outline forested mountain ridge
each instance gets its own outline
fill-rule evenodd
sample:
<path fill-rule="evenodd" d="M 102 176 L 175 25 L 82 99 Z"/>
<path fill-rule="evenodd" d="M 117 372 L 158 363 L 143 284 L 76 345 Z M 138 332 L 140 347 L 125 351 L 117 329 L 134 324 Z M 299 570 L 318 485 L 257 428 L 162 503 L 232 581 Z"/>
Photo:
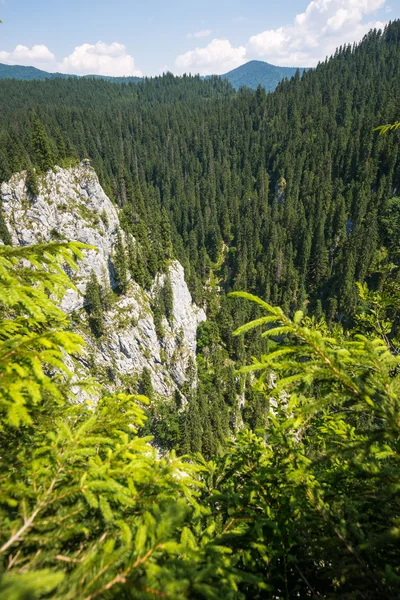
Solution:
<path fill-rule="evenodd" d="M 32 66 L 14 65 L 9 65 L 0 63 L 0 79 L 31 80 L 40 80 L 62 78 L 77 78 L 81 76 L 71 74 L 66 74 L 57 72 L 53 73 L 42 70 Z M 135 76 L 117 77 L 97 75 L 89 75 L 83 77 L 98 78 L 108 80 L 118 83 L 138 82 L 143 78 Z"/>
<path fill-rule="evenodd" d="M 297 68 L 283 67 L 278 67 L 263 61 L 249 61 L 249 62 L 227 73 L 220 76 L 220 77 L 229 81 L 236 90 L 243 85 L 256 90 L 259 84 L 268 91 L 273 91 L 281 80 L 285 78 L 290 78 L 296 74 Z M 51 73 L 32 67 L 10 65 L 0 64 L 0 79 L 33 80 L 39 80 L 60 78 L 79 77 L 76 75 L 68 75 L 60 73 Z M 143 80 L 143 78 L 134 76 L 118 77 L 95 75 L 89 75 L 84 77 L 102 79 L 116 83 L 137 83 Z M 299 72 L 301 73 L 305 70 L 299 67 Z"/>
<path fill-rule="evenodd" d="M 243 85 L 255 90 L 260 84 L 267 92 L 271 92 L 275 90 L 280 81 L 286 78 L 289 79 L 296 75 L 297 69 L 301 75 L 306 68 L 285 67 L 281 67 L 273 65 L 264 61 L 254 60 L 246 63 L 221 76 L 221 78 L 227 79 L 237 91 Z"/>
<path fill-rule="evenodd" d="M 302 75 L 280 83 L 275 93 L 267 95 L 264 90 L 234 92 L 228 82 L 215 78 L 204 81 L 197 77 L 174 78 L 171 74 L 138 84 L 115 85 L 99 80 L 60 80 L 39 82 L 3 81 L 0 86 L 0 179 L 7 180 L 12 173 L 26 168 L 44 170 L 71 157 L 90 158 L 107 194 L 121 207 L 122 227 L 133 234 L 140 244 L 143 282 L 152 278 L 163 266 L 157 251 L 165 239 L 165 223 L 169 223 L 174 255 L 183 265 L 195 303 L 207 306 L 209 321 L 199 329 L 198 360 L 201 384 L 193 401 L 194 422 L 207 422 L 208 436 L 193 437 L 193 448 L 212 455 L 223 438 L 222 431 L 235 422 L 236 396 L 246 394 L 245 417 L 254 427 L 265 408 L 257 395 L 235 379 L 228 358 L 239 364 L 266 348 L 266 342 L 256 332 L 244 339 L 231 336 L 234 328 L 258 313 L 256 308 L 226 298 L 225 292 L 238 289 L 253 292 L 290 312 L 302 307 L 318 317 L 325 313 L 329 322 L 350 323 L 359 302 L 355 282 L 366 280 L 379 284 L 381 273 L 393 260 L 399 209 L 395 196 L 400 184 L 398 135 L 380 136 L 372 130 L 379 124 L 396 120 L 399 112 L 400 60 L 400 24 L 396 20 L 382 32 L 371 31 L 359 45 L 337 49 L 335 56 Z"/>
<path fill-rule="evenodd" d="M 137 84 L 115 84 L 93 80 L 0 81 L 0 178 L 3 182 L 0 218 L 0 455 L 0 600 L 155 600 L 249 600 L 313 598 L 349 600 L 392 600 L 400 596 L 400 279 L 399 116 L 400 22 L 392 23 L 382 32 L 371 31 L 359 46 L 340 48 L 332 59 L 280 85 L 273 94 L 245 89 L 238 93 L 224 80 L 166 76 Z M 187 364 L 188 378 L 171 400 L 155 398 L 151 372 L 143 370 L 141 381 L 116 376 L 111 355 L 106 356 L 110 373 L 99 373 L 89 358 L 114 339 L 125 359 L 143 333 L 168 338 L 179 351 L 183 337 L 176 325 L 185 299 L 176 297 L 177 258 L 182 262 L 194 297 L 207 310 L 207 320 L 190 330 L 197 365 Z M 96 381 L 77 381 L 71 365 L 83 359 Z M 78 403 L 76 389 L 97 392 L 96 401 Z M 107 265 L 114 292 L 106 289 L 100 267 Z M 79 297 L 79 319 L 71 308 L 84 288 L 85 315 Z M 99 247 L 97 259 L 93 246 L 63 238 L 76 237 Z M 174 370 L 160 349 L 159 362 Z M 377 132 L 376 125 L 398 122 Z"/>
<path fill-rule="evenodd" d="M 4 79 L 29 80 L 36 80 L 53 79 L 59 77 L 68 77 L 63 74 L 59 73 L 50 73 L 42 70 L 35 67 L 30 66 L 14 65 L 8 65 L 0 63 L 0 79 Z"/>
<path fill-rule="evenodd" d="M 152 224 L 148 214 L 165 209 L 172 222 L 175 249 L 191 266 L 193 285 L 204 277 L 207 258 L 215 260 L 223 240 L 231 250 L 227 257 L 233 280 L 247 289 L 264 292 L 275 301 L 291 306 L 311 290 L 321 290 L 323 303 L 328 302 L 327 293 L 344 262 L 343 255 L 351 254 L 355 269 L 362 277 L 368 264 L 352 246 L 360 241 L 366 216 L 374 221 L 379 204 L 398 187 L 397 137 L 378 137 L 372 128 L 396 117 L 399 64 L 399 22 L 392 23 L 382 35 L 372 31 L 359 46 L 340 49 L 334 57 L 298 78 L 282 83 L 274 94 L 266 97 L 262 91 L 234 94 L 218 80 L 202 81 L 194 76 L 176 80 L 170 75 L 135 86 L 111 86 L 105 82 L 92 80 L 31 82 L 6 81 L 1 83 L 1 180 L 7 180 L 13 172 L 41 162 L 31 134 L 36 125 L 31 110 L 35 110 L 49 137 L 48 162 L 63 160 L 64 156 L 90 157 L 106 189 L 121 206 L 140 202 L 138 183 L 145 201 L 143 220 Z M 347 308 L 350 290 L 340 289 L 339 309 Z M 294 285 L 285 284 L 292 277 Z"/>

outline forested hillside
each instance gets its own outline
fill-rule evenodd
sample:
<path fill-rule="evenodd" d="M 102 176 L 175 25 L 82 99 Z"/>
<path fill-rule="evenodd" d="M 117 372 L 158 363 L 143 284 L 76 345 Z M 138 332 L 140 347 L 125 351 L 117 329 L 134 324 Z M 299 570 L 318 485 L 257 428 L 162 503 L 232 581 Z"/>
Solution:
<path fill-rule="evenodd" d="M 161 77 L 138 84 L 114 85 L 98 80 L 59 80 L 39 82 L 5 81 L 0 84 L 0 179 L 7 180 L 13 172 L 26 168 L 42 171 L 55 164 L 68 164 L 68 159 L 89 157 L 107 193 L 123 211 L 123 226 L 138 238 L 141 249 L 136 277 L 143 286 L 162 266 L 164 258 L 158 250 L 171 236 L 174 254 L 182 263 L 196 304 L 207 303 L 208 323 L 199 329 L 199 367 L 202 385 L 185 432 L 207 421 L 209 434 L 196 442 L 190 433 L 190 447 L 212 454 L 236 419 L 233 399 L 244 390 L 233 378 L 233 368 L 267 346 L 256 332 L 245 341 L 232 337 L 233 329 L 258 312 L 224 296 L 231 290 L 251 291 L 290 312 L 301 308 L 332 323 L 351 325 L 358 301 L 356 282 L 368 281 L 378 286 L 382 271 L 390 263 L 398 234 L 398 202 L 394 199 L 400 183 L 399 135 L 379 136 L 373 127 L 397 119 L 399 111 L 400 65 L 400 22 L 394 22 L 383 32 L 371 31 L 358 46 L 339 48 L 334 57 L 302 75 L 281 83 L 273 94 L 266 95 L 264 90 L 235 92 L 227 82 L 216 78 L 204 81 L 197 77 Z M 255 426 L 264 409 L 250 390 L 244 418 Z"/>
<path fill-rule="evenodd" d="M 275 90 L 280 81 L 286 78 L 289 79 L 295 75 L 298 69 L 301 75 L 305 68 L 282 67 L 276 66 L 263 61 L 256 60 L 252 60 L 221 76 L 223 78 L 228 80 L 237 91 L 243 85 L 255 90 L 259 85 L 264 88 L 267 92 Z"/>
<path fill-rule="evenodd" d="M 273 91 L 281 80 L 285 78 L 289 78 L 295 75 L 297 69 L 288 67 L 278 67 L 262 61 L 249 61 L 249 62 L 221 76 L 222 79 L 227 79 L 236 90 L 243 86 L 255 89 L 260 85 L 267 91 Z M 60 73 L 50 73 L 36 68 L 16 65 L 8 65 L 0 63 L 0 79 L 31 80 L 39 80 L 61 78 L 75 78 L 80 76 Z M 103 79 L 115 83 L 137 83 L 144 80 L 143 78 L 133 76 L 117 77 L 98 75 L 86 75 L 87 78 Z M 304 69 L 300 67 L 299 71 L 302 73 Z M 211 77 L 206 75 L 205 80 Z"/>
<path fill-rule="evenodd" d="M 0 181 L 7 181 L 16 171 L 27 170 L 6 188 L 10 207 L 0 213 L 0 391 L 0 600 L 155 600 L 249 600 L 311 598 L 354 600 L 396 600 L 400 589 L 400 434 L 400 274 L 400 154 L 400 21 L 395 21 L 382 32 L 371 31 L 359 45 L 338 49 L 333 58 L 282 84 L 270 95 L 261 88 L 236 92 L 226 80 L 167 75 L 137 84 L 115 84 L 95 79 L 0 81 Z M 193 374 L 168 402 L 155 395 L 148 369 L 136 390 L 124 377 L 114 394 L 92 366 L 93 379 L 77 380 L 70 366 L 80 357 L 91 356 L 77 330 L 76 314 L 59 308 L 65 292 L 77 291 L 72 273 L 94 247 L 63 238 L 50 224 L 52 243 L 12 246 L 19 229 L 46 185 L 54 188 L 42 205 L 50 213 L 78 205 L 82 219 L 104 242 L 113 239 L 104 261 L 113 263 L 114 291 L 103 289 L 92 269 L 85 289 L 86 339 L 100 346 L 107 323 L 138 325 L 131 308 L 124 312 L 130 284 L 136 286 L 137 304 L 157 277 L 164 277 L 148 317 L 162 338 L 162 318 L 173 321 L 172 261 L 179 259 L 196 303 L 206 309 L 208 320 L 198 319 L 196 365 L 189 365 Z M 63 186 L 81 172 L 87 181 L 62 202 Z M 94 190 L 106 211 L 93 215 L 87 207 Z M 77 403 L 76 391 L 97 391 L 98 401 Z M 119 212 L 99 188 L 87 157 Z M 116 320 L 103 320 L 112 303 Z M 181 335 L 169 327 L 178 347 Z M 395 124 L 377 131 L 377 125 Z"/>
<path fill-rule="evenodd" d="M 275 94 L 267 96 L 261 90 L 234 95 L 227 84 L 215 79 L 205 82 L 194 76 L 176 80 L 170 75 L 137 85 L 112 86 L 102 81 L 88 81 L 2 82 L 0 89 L 1 115 L 1 181 L 30 164 L 43 169 L 68 157 L 90 158 L 106 189 L 120 206 L 126 206 L 127 226 L 138 227 L 139 222 L 150 228 L 152 237 L 159 235 L 155 224 L 164 210 L 172 223 L 175 251 L 187 264 L 191 284 L 199 296 L 208 271 L 209 261 L 217 261 L 224 241 L 227 247 L 225 280 L 228 286 L 255 291 L 288 308 L 295 308 L 309 296 L 332 313 L 336 299 L 340 315 L 354 305 L 353 281 L 365 278 L 378 240 L 376 232 L 385 201 L 399 186 L 398 141 L 395 136 L 378 138 L 373 127 L 396 119 L 399 78 L 399 22 L 394 22 L 383 35 L 372 31 L 358 47 L 339 49 L 335 57 L 299 78 L 281 84 Z M 40 146 L 39 133 L 45 138 Z"/>
<path fill-rule="evenodd" d="M 39 80 L 63 78 L 65 79 L 81 77 L 73 74 L 66 74 L 57 72 L 51 73 L 31 66 L 13 65 L 9 65 L 0 63 L 0 79 L 31 80 Z M 110 80 L 116 83 L 122 83 L 137 82 L 141 80 L 141 78 L 136 76 L 116 77 L 97 75 L 90 75 L 84 77 L 94 78 L 98 78 L 106 80 Z"/>
<path fill-rule="evenodd" d="M 65 75 L 58 73 L 49 73 L 40 69 L 31 66 L 13 65 L 0 64 L 0 79 L 8 79 L 8 78 L 20 80 L 36 80 L 53 79 L 57 77 L 65 77 Z"/>

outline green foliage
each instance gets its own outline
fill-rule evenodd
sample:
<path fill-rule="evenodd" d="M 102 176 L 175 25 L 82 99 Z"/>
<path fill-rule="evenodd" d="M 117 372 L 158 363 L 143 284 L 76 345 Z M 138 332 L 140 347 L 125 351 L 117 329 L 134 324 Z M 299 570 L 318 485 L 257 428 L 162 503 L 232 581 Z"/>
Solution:
<path fill-rule="evenodd" d="M 163 324 L 163 317 L 165 314 L 164 298 L 163 297 L 162 289 L 159 285 L 154 292 L 154 298 L 152 304 L 152 309 L 155 328 L 156 333 L 159 340 L 163 339 L 165 335 L 165 330 Z"/>
<path fill-rule="evenodd" d="M 126 291 L 128 283 L 128 273 L 125 252 L 125 246 L 123 241 L 122 236 L 120 231 L 118 231 L 116 241 L 113 261 L 115 272 L 115 276 L 118 284 L 118 288 L 121 293 L 123 293 Z"/>
<path fill-rule="evenodd" d="M 400 198 L 396 197 L 390 199 L 385 203 L 380 219 L 380 224 L 382 231 L 382 238 L 386 247 L 390 250 L 394 257 L 398 258 L 400 247 Z"/>
<path fill-rule="evenodd" d="M 51 376 L 51 371 L 55 369 L 66 376 L 71 375 L 63 360 L 63 352 L 78 353 L 83 343 L 79 336 L 65 330 L 68 326 L 68 318 L 54 303 L 53 299 L 60 299 L 71 284 L 61 265 L 65 261 L 73 270 L 75 266 L 73 256 L 80 258 L 82 254 L 81 249 L 87 246 L 77 243 L 50 243 L 52 244 L 13 248 L 6 246 L 0 247 L 0 376 L 2 380 L 0 391 L 0 409 L 1 423 L 14 427 L 31 424 L 30 407 L 38 404 L 48 395 L 61 402 L 63 396 L 58 376 Z"/>
<path fill-rule="evenodd" d="M 126 594 L 132 599 L 167 593 L 170 597 L 212 597 L 217 573 L 229 596 L 233 597 L 236 579 L 217 544 L 210 545 L 210 538 L 194 528 L 200 524 L 202 510 L 196 500 L 200 487 L 196 474 L 200 468 L 176 458 L 174 453 L 159 460 L 148 439 L 137 437 L 137 428 L 144 424 L 143 404 L 147 398 L 122 394 L 104 398 L 95 405 L 69 403 L 71 383 L 64 361 L 65 354 L 78 352 L 82 345 L 80 337 L 65 330 L 69 319 L 55 306 L 53 298 L 60 298 L 70 284 L 61 267 L 63 260 L 73 267 L 72 255 L 81 257 L 82 244 L 69 243 L 0 250 L 0 297 L 2 304 L 0 375 L 2 379 L 1 398 L 1 431 L 0 554 L 3 569 L 0 573 L 0 597 L 10 599 L 56 597 L 62 599 L 103 597 L 105 593 L 116 598 Z M 211 560 L 218 572 L 211 574 L 207 566 Z"/>
<path fill-rule="evenodd" d="M 4 244 L 8 246 L 12 246 L 12 239 L 3 215 L 2 211 L 0 211 L 0 238 L 3 242 Z"/>
<path fill-rule="evenodd" d="M 0 178 L 31 165 L 42 172 L 67 156 L 91 157 L 106 189 L 121 208 L 124 236 L 118 232 L 114 266 L 121 293 L 126 291 L 129 269 L 134 279 L 145 287 L 173 256 L 180 258 L 198 302 L 206 301 L 209 320 L 198 328 L 197 388 L 194 364 L 183 395 L 163 404 L 153 397 L 148 430 L 154 433 L 158 451 L 138 433 L 144 426 L 143 397 L 121 394 L 111 397 L 105 389 L 97 405 L 73 403 L 76 382 L 67 366 L 82 348 L 82 340 L 71 332 L 71 323 L 55 304 L 70 284 L 61 264 L 80 257 L 81 244 L 58 244 L 21 248 L 0 247 L 0 518 L 1 598 L 177 598 L 243 600 L 247 598 L 396 598 L 400 584 L 399 554 L 399 340 L 398 199 L 392 197 L 399 186 L 398 136 L 373 136 L 375 122 L 392 122 L 398 111 L 393 99 L 399 95 L 399 22 L 391 23 L 383 32 L 371 31 L 360 45 L 340 48 L 332 59 L 280 85 L 274 94 L 244 90 L 236 94 L 220 80 L 167 75 L 135 85 L 112 86 L 102 81 L 5 82 L 0 88 Z M 173 313 L 171 289 L 155 293 L 154 319 L 161 338 L 163 316 Z M 199 455 L 181 459 L 161 449 L 176 447 L 182 452 L 202 452 L 208 462 Z M 91 301 L 94 314 L 100 316 L 101 296 L 96 281 Z M 152 397 L 150 372 L 143 371 L 142 389 Z M 229 305 L 223 292 L 242 289 L 250 293 L 235 293 Z M 40 117 L 29 110 L 40 105 Z"/>
<path fill-rule="evenodd" d="M 382 135 L 390 131 L 395 131 L 400 128 L 400 122 L 397 121 L 391 124 L 387 124 L 379 126 L 374 129 L 375 131 L 379 131 L 380 135 Z"/>
<path fill-rule="evenodd" d="M 162 290 L 163 302 L 164 307 L 165 311 L 165 315 L 171 326 L 173 323 L 173 316 L 174 302 L 172 286 L 171 279 L 169 272 L 167 272 Z"/>
<path fill-rule="evenodd" d="M 96 274 L 92 271 L 86 287 L 85 295 L 86 309 L 89 315 L 89 324 L 93 333 L 96 337 L 100 337 L 104 331 L 104 323 L 101 288 L 97 279 Z"/>
<path fill-rule="evenodd" d="M 236 293 L 235 298 L 248 298 L 265 313 L 235 331 L 249 336 L 256 327 L 266 327 L 263 334 L 279 343 L 241 370 L 242 374 L 260 373 L 253 391 L 265 400 L 265 417 L 258 435 L 244 428 L 223 452 L 218 442 L 225 434 L 214 376 L 225 359 L 210 338 L 198 366 L 208 374 L 197 391 L 188 388 L 188 406 L 175 405 L 176 420 L 171 419 L 174 406 L 159 406 L 152 418 L 160 440 L 179 442 L 182 449 L 201 449 L 214 460 L 208 463 L 199 455 L 188 460 L 169 453 L 162 455 L 138 432 L 144 425 L 145 396 L 105 394 L 97 404 L 70 402 L 72 382 L 64 361 L 66 354 L 79 352 L 83 340 L 67 331 L 69 320 L 54 304 L 70 284 L 60 265 L 64 259 L 73 267 L 72 253 L 80 257 L 82 244 L 51 244 L 43 246 L 0 249 L 0 299 L 2 303 L 1 399 L 0 528 L 0 598 L 14 599 L 55 597 L 61 600 L 105 598 L 150 598 L 157 597 L 242 600 L 272 597 L 288 599 L 302 597 L 395 598 L 400 580 L 398 541 L 400 390 L 399 357 L 392 353 L 383 339 L 370 334 L 345 335 L 339 326 L 331 332 L 325 322 L 296 313 L 294 318 L 252 295 Z M 166 418 L 173 429 L 159 430 Z M 368 290 L 362 287 L 363 298 L 368 300 Z M 206 348 L 212 352 L 208 365 Z"/>
<path fill-rule="evenodd" d="M 272 584 L 276 597 L 293 598 L 299 596 L 392 598 L 400 581 L 398 542 L 398 486 L 400 482 L 399 443 L 400 415 L 400 377 L 398 373 L 399 357 L 391 352 L 383 338 L 363 334 L 346 335 L 340 330 L 331 332 L 322 320 L 319 324 L 298 311 L 292 320 L 280 310 L 249 294 L 237 292 L 236 297 L 245 298 L 262 306 L 267 315 L 239 328 L 235 335 L 245 334 L 255 327 L 265 327 L 263 335 L 280 340 L 279 348 L 254 360 L 252 365 L 241 368 L 242 373 L 260 373 L 254 388 L 267 397 L 270 406 L 265 429 L 260 438 L 245 432 L 221 460 L 223 489 L 216 492 L 216 500 L 221 497 L 226 504 L 222 511 L 236 547 L 241 549 L 243 565 Z M 247 588 L 250 597 L 258 597 Z M 260 570 L 263 559 L 265 568 Z"/>
<path fill-rule="evenodd" d="M 357 305 L 356 281 L 367 282 L 373 270 L 374 256 L 384 242 L 381 215 L 400 184 L 397 156 L 400 142 L 397 132 L 381 137 L 372 130 L 378 123 L 394 123 L 399 114 L 395 99 L 400 95 L 399 21 L 393 21 L 382 31 L 370 31 L 359 45 L 339 47 L 332 58 L 300 75 L 281 81 L 273 93 L 247 89 L 235 93 L 227 81 L 215 78 L 162 76 L 136 83 L 109 84 L 106 80 L 80 78 L 34 81 L 3 80 L 0 91 L 0 179 L 6 179 L 15 171 L 32 167 L 42 171 L 42 145 L 31 143 L 32 120 L 39 119 L 38 138 L 48 140 L 51 148 L 43 153 L 52 159 L 52 166 L 69 157 L 90 158 L 105 190 L 122 210 L 122 227 L 136 238 L 135 250 L 128 265 L 134 280 L 149 288 L 151 276 L 164 269 L 173 255 L 183 263 L 190 288 L 198 303 L 203 303 L 204 287 L 210 277 L 210 262 L 222 258 L 218 284 L 223 292 L 244 289 L 265 298 L 289 312 L 309 306 L 312 311 L 319 299 L 323 314 L 350 324 Z M 257 347 L 243 348 L 229 336 L 224 341 L 235 360 L 257 353 Z M 235 326 L 252 318 L 245 307 L 236 314 L 233 307 L 228 310 Z M 130 243 L 124 239 L 128 256 Z M 251 62 L 246 69 L 261 65 Z"/>
<path fill-rule="evenodd" d="M 30 141 L 35 162 L 39 166 L 40 171 L 45 172 L 54 165 L 54 158 L 51 144 L 44 126 L 36 115 L 34 114 L 31 119 L 31 132 Z M 32 185 L 34 186 L 34 181 Z"/>
<path fill-rule="evenodd" d="M 144 367 L 142 371 L 141 382 L 142 393 L 151 400 L 153 398 L 154 392 L 152 382 L 151 374 L 150 370 L 146 367 Z"/>
<path fill-rule="evenodd" d="M 28 194 L 32 197 L 36 197 L 39 193 L 38 179 L 37 178 L 36 172 L 34 168 L 31 168 L 27 170 L 26 182 L 26 186 Z"/>

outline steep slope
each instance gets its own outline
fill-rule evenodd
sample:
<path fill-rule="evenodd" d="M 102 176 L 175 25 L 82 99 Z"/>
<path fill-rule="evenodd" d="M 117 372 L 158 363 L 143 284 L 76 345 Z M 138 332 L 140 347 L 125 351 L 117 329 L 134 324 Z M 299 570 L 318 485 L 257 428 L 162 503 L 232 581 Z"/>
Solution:
<path fill-rule="evenodd" d="M 129 387 L 136 386 L 144 367 L 150 371 L 154 390 L 160 394 L 170 396 L 186 382 L 186 372 L 195 362 L 197 325 L 205 318 L 204 311 L 194 305 L 185 281 L 183 268 L 178 261 L 172 261 L 167 271 L 172 291 L 173 312 L 170 322 L 163 316 L 163 335 L 161 340 L 154 321 L 153 308 L 157 291 L 165 283 L 166 275 L 158 275 L 149 290 L 145 290 L 131 280 L 125 295 L 112 294 L 110 306 L 104 313 L 105 333 L 98 341 L 91 335 L 84 305 L 84 293 L 90 274 L 94 271 L 104 291 L 116 287 L 114 260 L 116 242 L 120 226 L 118 212 L 104 192 L 90 163 L 86 161 L 71 169 L 56 168 L 41 178 L 38 197 L 31 198 L 27 192 L 25 173 L 15 174 L 8 183 L 3 183 L 1 190 L 3 213 L 14 244 L 24 245 L 62 239 L 73 240 L 96 246 L 97 250 L 87 250 L 77 272 L 71 276 L 79 291 L 67 293 L 60 306 L 72 315 L 77 328 L 87 339 L 90 351 L 74 368 L 80 376 L 95 375 L 97 380 L 111 387 L 123 384 Z"/>
<path fill-rule="evenodd" d="M 243 86 L 255 89 L 260 85 L 268 92 L 275 90 L 279 82 L 285 78 L 289 79 L 295 75 L 298 70 L 301 75 L 306 68 L 284 67 L 276 66 L 263 61 L 253 60 L 221 76 L 223 78 L 228 80 L 236 90 Z"/>
<path fill-rule="evenodd" d="M 193 404 L 200 414 L 192 431 L 209 430 L 211 435 L 198 435 L 194 449 L 208 444 L 207 455 L 212 455 L 216 446 L 208 443 L 213 434 L 234 421 L 236 383 L 235 368 L 265 351 L 265 338 L 249 332 L 245 340 L 231 335 L 235 328 L 261 315 L 247 304 L 224 297 L 224 291 L 248 290 L 291 313 L 299 309 L 350 325 L 359 303 L 356 282 L 379 283 L 379 269 L 390 267 L 380 249 L 391 247 L 398 236 L 394 217 L 400 186 L 400 139 L 397 131 L 380 137 L 374 129 L 377 125 L 397 121 L 400 113 L 400 21 L 395 21 L 382 31 L 371 31 L 359 45 L 341 47 L 332 58 L 298 76 L 280 83 L 273 94 L 247 89 L 234 95 L 228 80 L 165 76 L 126 87 L 92 79 L 36 81 L 3 81 L 0 86 L 0 180 L 8 180 L 13 172 L 34 167 L 40 170 L 71 157 L 90 157 L 106 193 L 121 209 L 125 227 L 141 245 L 145 287 L 170 257 L 170 247 L 183 266 L 190 289 L 198 306 L 207 303 L 210 318 L 199 331 L 198 356 L 200 391 Z M 264 407 L 255 394 L 245 392 L 244 420 L 255 428 L 262 426 Z M 236 363 L 223 375 L 220 370 L 227 367 L 227 357 Z M 219 357 L 216 340 L 221 340 Z"/>

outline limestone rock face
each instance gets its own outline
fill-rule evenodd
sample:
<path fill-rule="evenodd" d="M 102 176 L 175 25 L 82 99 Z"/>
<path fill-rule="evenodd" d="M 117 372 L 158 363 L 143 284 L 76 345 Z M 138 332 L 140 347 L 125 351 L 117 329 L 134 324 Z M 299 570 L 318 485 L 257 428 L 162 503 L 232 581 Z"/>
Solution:
<path fill-rule="evenodd" d="M 173 295 L 173 316 L 171 325 L 165 318 L 163 323 L 165 331 L 165 336 L 163 342 L 163 347 L 169 360 L 171 368 L 171 373 L 174 379 L 179 386 L 185 382 L 186 375 L 185 372 L 189 365 L 190 356 L 195 363 L 196 345 L 196 333 L 199 323 L 207 319 L 204 310 L 199 308 L 192 303 L 192 299 L 188 288 L 184 278 L 184 270 L 182 266 L 178 261 L 174 261 L 169 269 L 169 274 Z M 153 293 L 157 286 L 161 286 L 165 284 L 166 275 L 164 274 L 157 277 L 153 289 Z M 175 360 L 177 352 L 181 359 Z"/>
<path fill-rule="evenodd" d="M 85 260 L 80 263 L 78 273 L 73 275 L 73 279 L 79 290 L 83 293 L 89 273 L 94 270 L 99 280 L 109 279 L 114 283 L 114 272 L 111 261 L 111 253 L 119 226 L 119 221 L 116 209 L 103 191 L 96 174 L 87 162 L 83 162 L 77 167 L 69 169 L 62 169 L 58 167 L 48 172 L 41 182 L 39 195 L 34 198 L 28 198 L 25 183 L 25 177 L 21 174 L 15 174 L 8 183 L 2 183 L 2 198 L 3 212 L 11 234 L 14 245 L 26 245 L 57 240 L 77 241 L 96 246 L 97 250 L 85 250 Z M 81 308 L 83 304 L 83 297 L 70 290 L 63 299 L 62 308 L 67 312 Z"/>
<path fill-rule="evenodd" d="M 115 287 L 113 260 L 113 252 L 120 224 L 117 210 L 105 193 L 89 163 L 85 161 L 76 167 L 65 169 L 57 167 L 42 177 L 39 186 L 40 194 L 32 199 L 27 194 L 24 173 L 16 174 L 1 187 L 2 208 L 4 217 L 15 245 L 24 245 L 61 239 L 77 241 L 96 246 L 97 250 L 87 250 L 77 272 L 71 275 L 80 292 L 69 291 L 62 300 L 61 307 L 67 313 L 74 311 L 78 331 L 82 332 L 88 343 L 86 353 L 80 360 L 79 376 L 87 376 L 88 371 L 94 372 L 96 378 L 111 389 L 117 387 L 127 379 L 135 380 L 145 367 L 150 370 L 155 391 L 162 395 L 171 396 L 186 380 L 189 364 L 195 363 L 196 343 L 196 331 L 198 324 L 206 318 L 204 311 L 193 304 L 184 276 L 184 269 L 178 261 L 171 262 L 169 271 L 173 300 L 173 317 L 170 324 L 164 316 L 162 339 L 158 339 L 152 312 L 155 290 L 164 285 L 166 274 L 159 274 L 148 292 L 131 280 L 126 295 L 115 298 L 110 310 L 105 313 L 105 335 L 99 340 L 94 340 L 87 332 L 87 317 L 83 307 L 85 286 L 91 271 L 95 272 L 100 284 Z"/>

